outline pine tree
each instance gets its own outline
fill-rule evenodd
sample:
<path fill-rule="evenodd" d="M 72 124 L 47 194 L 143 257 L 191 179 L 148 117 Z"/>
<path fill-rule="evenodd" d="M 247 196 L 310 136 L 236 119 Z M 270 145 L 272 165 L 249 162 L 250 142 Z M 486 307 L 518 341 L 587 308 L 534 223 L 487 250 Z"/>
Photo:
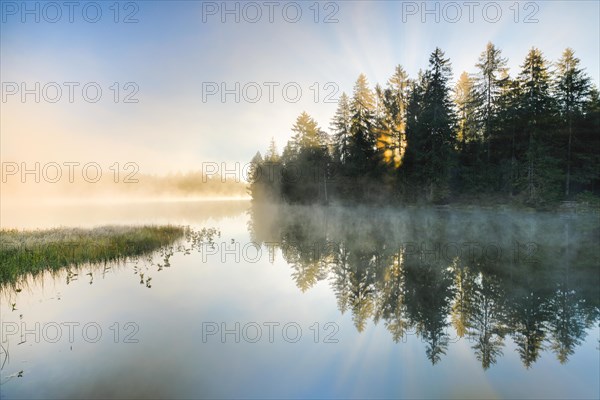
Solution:
<path fill-rule="evenodd" d="M 598 195 L 600 187 L 600 135 L 597 134 L 600 132 L 600 93 L 597 87 L 594 86 L 590 91 L 589 99 L 584 106 L 584 115 L 583 119 L 578 127 L 578 133 L 575 137 L 579 139 L 573 142 L 578 147 L 573 150 L 577 155 L 578 164 L 573 176 L 573 182 L 577 182 L 580 187 L 580 191 L 586 191 Z"/>
<path fill-rule="evenodd" d="M 427 191 L 426 196 L 429 201 L 437 201 L 444 200 L 449 194 L 450 175 L 454 165 L 455 147 L 456 142 L 454 129 L 455 119 L 450 94 L 449 83 L 451 76 L 450 62 L 438 47 L 430 56 L 429 66 L 414 94 L 412 100 L 411 110 L 414 114 L 410 116 L 408 127 L 413 131 L 407 134 L 407 152 L 412 151 L 413 167 L 419 170 L 416 175 L 420 176 L 420 180 Z"/>
<path fill-rule="evenodd" d="M 408 98 L 406 118 L 406 149 L 402 168 L 400 172 L 401 180 L 401 192 L 405 200 L 410 201 L 416 201 L 421 190 L 423 181 L 426 175 L 422 162 L 427 135 L 423 131 L 423 125 L 421 121 L 425 88 L 427 86 L 425 74 L 421 69 L 418 74 L 418 78 L 410 84 L 409 96 Z"/>
<path fill-rule="evenodd" d="M 390 104 L 388 108 L 394 122 L 394 136 L 393 161 L 396 168 L 400 167 L 406 147 L 406 128 L 407 110 L 409 94 L 410 82 L 408 75 L 401 65 L 397 65 L 393 76 L 388 80 L 388 90 L 390 94 Z"/>
<path fill-rule="evenodd" d="M 248 193 L 252 198 L 253 202 L 260 202 L 265 200 L 266 196 L 266 191 L 264 181 L 262 177 L 263 163 L 263 159 L 260 153 L 261 152 L 257 152 L 251 161 L 248 176 L 249 185 L 248 188 Z"/>
<path fill-rule="evenodd" d="M 376 141 L 375 132 L 375 96 L 369 87 L 365 75 L 361 74 L 357 79 L 350 104 L 351 119 L 350 126 L 350 134 L 348 144 L 348 155 L 341 172 L 345 185 L 340 185 L 341 189 L 340 197 L 357 200 L 366 200 L 367 195 L 371 193 L 368 187 L 375 187 L 374 183 L 378 180 L 377 173 Z"/>
<path fill-rule="evenodd" d="M 338 107 L 331 123 L 331 129 L 333 133 L 334 151 L 334 156 L 336 161 L 343 165 L 346 163 L 349 156 L 349 149 L 351 122 L 351 118 L 350 102 L 346 93 L 342 93 L 338 103 Z"/>
<path fill-rule="evenodd" d="M 477 94 L 480 106 L 479 114 L 479 118 L 483 128 L 483 137 L 486 144 L 487 160 L 490 161 L 493 130 L 492 120 L 496 111 L 496 105 L 500 89 L 500 85 L 499 78 L 506 69 L 507 59 L 501 57 L 501 51 L 494 46 L 491 42 L 487 43 L 485 51 L 480 56 L 479 61 L 476 65 L 479 70 L 479 73 L 476 85 Z"/>
<path fill-rule="evenodd" d="M 305 111 L 300 114 L 291 130 L 294 134 L 292 141 L 295 148 L 299 151 L 303 150 L 321 148 L 325 146 L 327 142 L 326 135 L 318 126 L 317 122 L 309 116 Z"/>
<path fill-rule="evenodd" d="M 373 93 L 369 87 L 367 79 L 364 74 L 360 74 L 355 83 L 353 91 L 353 97 L 351 103 L 351 108 L 354 114 L 360 113 L 362 116 L 372 115 L 375 109 L 375 98 Z"/>
<path fill-rule="evenodd" d="M 277 162 L 280 160 L 280 156 L 279 156 L 274 138 L 271 138 L 271 140 L 268 148 L 266 152 L 264 157 L 265 161 L 272 162 Z"/>
<path fill-rule="evenodd" d="M 476 115 L 477 99 L 473 80 L 467 72 L 463 72 L 460 77 L 455 87 L 454 94 L 454 101 L 457 111 L 457 117 L 458 121 L 457 128 L 457 140 L 462 144 L 479 139 Z"/>
<path fill-rule="evenodd" d="M 294 135 L 284 150 L 284 157 L 282 195 L 290 202 L 308 203 L 319 202 L 327 202 L 329 198 L 327 184 L 330 160 L 328 147 L 329 139 L 326 133 L 321 130 L 316 121 L 304 111 L 297 119 L 292 129 Z"/>
<path fill-rule="evenodd" d="M 546 62 L 540 50 L 532 47 L 525 60 L 519 78 L 521 89 L 520 107 L 522 111 L 523 125 L 522 139 L 527 139 L 525 158 L 526 162 L 525 166 L 526 170 L 525 193 L 526 201 L 536 204 L 555 198 L 556 194 L 556 182 L 558 175 L 556 162 L 548 148 L 554 126 L 554 103 L 550 91 L 550 78 Z"/>
<path fill-rule="evenodd" d="M 453 99 L 457 114 L 457 145 L 459 152 L 459 176 L 460 180 L 457 184 L 457 189 L 464 194 L 469 192 L 478 193 L 486 191 L 487 187 L 487 179 L 485 179 L 486 165 L 482 159 L 484 146 L 482 134 L 478 120 L 479 100 L 474 83 L 474 79 L 470 77 L 467 72 L 463 72 L 460 77 L 454 89 Z"/>
<path fill-rule="evenodd" d="M 570 196 L 573 139 L 574 133 L 574 124 L 580 119 L 583 114 L 583 109 L 589 93 L 590 85 L 590 80 L 579 67 L 580 60 L 575 57 L 572 49 L 568 48 L 563 52 L 562 58 L 557 62 L 557 77 L 555 83 L 555 94 L 562 120 L 566 124 L 567 138 L 566 166 L 565 179 L 565 197 Z"/>
<path fill-rule="evenodd" d="M 498 111 L 494 120 L 494 124 L 497 128 L 497 144 L 495 148 L 496 155 L 495 158 L 498 159 L 499 178 L 492 190 L 497 192 L 506 193 L 511 197 L 515 195 L 516 191 L 516 186 L 519 180 L 518 156 L 523 152 L 520 150 L 518 133 L 522 122 L 519 100 L 521 98 L 519 81 L 515 79 L 511 79 L 507 72 L 504 72 L 500 82 L 500 94 L 498 100 Z"/>
<path fill-rule="evenodd" d="M 381 112 L 378 116 L 377 131 L 377 146 L 380 153 L 380 157 L 386 165 L 389 165 L 396 169 L 400 167 L 406 146 L 406 115 L 409 93 L 409 86 L 410 82 L 406 73 L 402 67 L 398 65 L 393 76 L 388 81 L 387 89 L 378 88 L 377 92 L 378 104 L 381 104 Z"/>
<path fill-rule="evenodd" d="M 375 138 L 373 126 L 374 122 L 375 102 L 373 92 L 369 89 L 367 80 L 364 74 L 360 74 L 354 87 L 352 100 L 350 107 L 352 117 L 350 129 L 351 134 L 349 146 L 349 169 L 350 175 L 355 177 L 365 174 L 374 167 L 375 157 Z"/>

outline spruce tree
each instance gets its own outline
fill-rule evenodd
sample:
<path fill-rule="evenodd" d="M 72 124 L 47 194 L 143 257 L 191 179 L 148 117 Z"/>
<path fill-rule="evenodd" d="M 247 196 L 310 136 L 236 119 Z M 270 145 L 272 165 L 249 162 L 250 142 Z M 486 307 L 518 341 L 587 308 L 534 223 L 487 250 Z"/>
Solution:
<path fill-rule="evenodd" d="M 350 101 L 346 93 L 342 93 L 339 100 L 337 109 L 331 123 L 331 129 L 333 133 L 334 155 L 336 161 L 343 165 L 347 162 L 349 155 L 349 149 L 351 121 Z"/>
<path fill-rule="evenodd" d="M 444 53 L 437 47 L 429 58 L 429 68 L 423 76 L 419 86 L 414 93 L 410 107 L 413 114 L 409 118 L 409 129 L 413 131 L 407 134 L 407 151 L 411 151 L 412 160 L 415 176 L 418 177 L 426 191 L 425 195 L 428 201 L 443 201 L 449 194 L 449 184 L 455 160 L 455 118 L 450 97 L 449 83 L 451 76 L 451 71 L 449 59 L 444 58 Z"/>
<path fill-rule="evenodd" d="M 566 138 L 565 183 L 565 196 L 568 198 L 570 194 L 572 163 L 573 156 L 572 152 L 574 137 L 574 125 L 578 123 L 583 115 L 584 107 L 589 93 L 590 85 L 590 80 L 579 66 L 580 60 L 575 57 L 572 49 L 568 48 L 563 53 L 562 57 L 557 64 L 557 76 L 555 82 L 555 96 L 558 105 L 563 131 L 566 131 Z"/>
<path fill-rule="evenodd" d="M 479 71 L 476 84 L 476 88 L 479 104 L 479 120 L 481 124 L 483 132 L 483 138 L 486 144 L 486 157 L 489 163 L 491 158 L 493 135 L 493 125 L 492 121 L 497 109 L 497 101 L 500 90 L 500 83 L 499 78 L 506 69 L 507 58 L 501 58 L 501 51 L 494 46 L 491 42 L 487 43 L 485 51 L 480 56 L 479 61 L 476 65 Z"/>
<path fill-rule="evenodd" d="M 377 169 L 375 125 L 375 97 L 368 85 L 365 75 L 361 74 L 358 78 L 354 87 L 352 99 L 350 105 L 351 115 L 350 134 L 348 150 L 348 159 L 344 166 L 342 175 L 352 184 L 345 187 L 342 197 L 358 200 L 366 200 L 366 196 L 370 193 L 369 188 L 378 178 Z"/>
<path fill-rule="evenodd" d="M 547 62 L 538 48 L 531 48 L 521 68 L 519 79 L 521 88 L 520 93 L 519 106 L 522 110 L 523 128 L 521 135 L 521 142 L 526 141 L 524 159 L 525 178 L 523 182 L 525 199 L 528 203 L 537 204 L 555 199 L 557 195 L 556 189 L 557 179 L 560 175 L 557 168 L 557 162 L 549 148 L 552 138 L 555 119 L 555 111 L 554 102 L 550 90 L 550 77 Z"/>

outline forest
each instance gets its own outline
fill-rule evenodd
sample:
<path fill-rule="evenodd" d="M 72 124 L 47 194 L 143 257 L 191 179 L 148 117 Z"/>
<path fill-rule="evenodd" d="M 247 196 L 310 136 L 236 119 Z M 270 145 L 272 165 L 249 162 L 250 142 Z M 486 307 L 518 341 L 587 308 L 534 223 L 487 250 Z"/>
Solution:
<path fill-rule="evenodd" d="M 565 201 L 597 204 L 600 197 L 599 159 L 600 155 L 600 94 L 572 49 L 567 48 L 557 62 L 549 62 L 538 48 L 531 48 L 516 75 L 509 74 L 506 59 L 494 44 L 488 43 L 475 65 L 475 73 L 463 72 L 454 85 L 450 61 L 439 47 L 430 54 L 428 68 L 411 79 L 400 64 L 384 86 L 377 84 L 372 90 L 365 75 L 360 74 L 350 96 L 343 92 L 327 133 L 307 112 L 300 113 L 292 128 L 292 136 L 280 154 L 273 139 L 263 156 L 259 151 L 253 158 L 248 191 L 255 202 L 281 202 L 293 204 L 328 204 L 333 202 L 347 204 L 507 204 L 531 207 L 551 207 Z"/>

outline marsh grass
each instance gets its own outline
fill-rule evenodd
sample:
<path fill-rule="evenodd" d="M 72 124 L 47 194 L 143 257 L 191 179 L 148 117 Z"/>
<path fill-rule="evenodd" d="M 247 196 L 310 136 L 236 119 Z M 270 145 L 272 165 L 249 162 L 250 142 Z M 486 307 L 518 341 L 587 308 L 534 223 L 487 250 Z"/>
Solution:
<path fill-rule="evenodd" d="M 123 261 L 130 257 L 145 255 L 185 237 L 188 233 L 186 227 L 174 226 L 149 226 L 106 226 L 89 229 L 71 228 L 58 228 L 47 230 L 24 231 L 18 230 L 0 230 L 0 287 L 9 284 L 13 283 L 28 274 L 34 276 L 44 271 L 57 271 L 63 267 Z"/>

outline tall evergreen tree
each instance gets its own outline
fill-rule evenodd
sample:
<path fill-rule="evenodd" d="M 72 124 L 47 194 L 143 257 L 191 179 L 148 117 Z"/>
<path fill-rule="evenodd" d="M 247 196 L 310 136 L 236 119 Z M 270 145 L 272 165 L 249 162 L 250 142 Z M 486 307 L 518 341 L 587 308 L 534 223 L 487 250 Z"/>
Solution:
<path fill-rule="evenodd" d="M 547 62 L 538 48 L 531 48 L 521 68 L 519 78 L 521 89 L 520 107 L 522 111 L 523 125 L 522 139 L 527 140 L 524 169 L 526 169 L 524 186 L 526 201 L 535 204 L 555 198 L 557 178 L 559 177 L 556 160 L 548 149 L 548 145 L 552 139 L 552 132 L 555 120 L 554 115 L 555 110 L 554 103 L 550 90 L 550 76 L 548 70 Z"/>
<path fill-rule="evenodd" d="M 479 135 L 476 117 L 477 98 L 473 80 L 467 72 L 463 72 L 460 77 L 455 87 L 454 94 L 454 101 L 457 112 L 457 140 L 462 144 L 469 142 L 474 141 L 479 139 Z"/>
<path fill-rule="evenodd" d="M 348 156 L 341 170 L 341 175 L 346 184 L 337 186 L 341 188 L 341 198 L 366 201 L 369 196 L 374 195 L 369 188 L 376 187 L 378 171 L 376 152 L 375 120 L 376 104 L 375 95 L 369 87 L 365 75 L 361 74 L 356 81 L 350 103 L 351 120 L 350 125 L 350 134 L 348 144 Z"/>
<path fill-rule="evenodd" d="M 600 135 L 597 134 L 600 132 L 600 93 L 597 87 L 593 87 L 590 91 L 589 99 L 584 106 L 584 115 L 583 120 L 578 127 L 578 133 L 574 136 L 577 140 L 573 144 L 578 146 L 574 151 L 577 155 L 577 162 L 575 174 L 572 180 L 577 182 L 579 186 L 579 191 L 585 191 L 598 195 L 600 194 Z"/>
<path fill-rule="evenodd" d="M 283 171 L 283 185 L 282 189 L 284 197 L 291 202 L 307 203 L 328 201 L 327 175 L 330 162 L 328 147 L 329 140 L 326 133 L 321 130 L 316 121 L 304 111 L 297 119 L 292 129 L 294 135 L 284 150 L 284 157 L 285 163 Z"/>
<path fill-rule="evenodd" d="M 576 58 L 572 49 L 568 48 L 563 52 L 562 58 L 557 62 L 557 75 L 555 83 L 555 97 L 557 101 L 564 129 L 567 137 L 566 151 L 565 196 L 569 197 L 570 193 L 572 161 L 573 156 L 572 151 L 573 147 L 574 125 L 581 119 L 584 110 L 584 106 L 588 96 L 590 87 L 590 80 L 579 66 L 580 60 Z"/>
<path fill-rule="evenodd" d="M 321 148 L 325 147 L 327 142 L 326 135 L 318 126 L 317 122 L 304 111 L 297 119 L 292 129 L 294 135 L 292 139 L 294 146 L 298 151 Z"/>
<path fill-rule="evenodd" d="M 479 100 L 473 78 L 471 78 L 467 72 L 463 72 L 454 88 L 453 100 L 456 108 L 457 116 L 457 137 L 459 153 L 460 177 L 458 188 L 461 193 L 472 192 L 480 192 L 485 191 L 487 182 L 483 173 L 486 169 L 482 158 L 484 146 L 483 139 L 478 119 Z"/>
<path fill-rule="evenodd" d="M 352 101 L 350 105 L 351 115 L 349 154 L 349 171 L 351 176 L 358 176 L 364 174 L 374 167 L 375 159 L 375 138 L 373 126 L 374 124 L 375 100 L 373 92 L 370 90 L 365 74 L 360 74 L 354 86 Z"/>
<path fill-rule="evenodd" d="M 339 100 L 337 109 L 331 123 L 331 129 L 333 133 L 334 153 L 335 160 L 342 165 L 345 164 L 349 156 L 349 146 L 351 131 L 351 119 L 352 117 L 350 107 L 350 101 L 346 93 L 342 93 Z"/>
<path fill-rule="evenodd" d="M 487 160 L 490 161 L 491 154 L 493 127 L 492 121 L 497 109 L 497 101 L 500 91 L 500 82 L 499 78 L 506 69 L 507 58 L 501 58 L 501 51 L 494 46 L 491 42 L 487 43 L 485 51 L 480 56 L 479 61 L 476 65 L 479 71 L 476 87 L 480 107 L 479 118 L 483 128 L 483 137 L 486 143 Z"/>
<path fill-rule="evenodd" d="M 498 179 L 495 186 L 491 186 L 493 191 L 502 193 L 506 193 L 511 197 L 516 194 L 517 184 L 519 180 L 518 156 L 521 152 L 519 149 L 519 136 L 520 126 L 522 122 L 519 100 L 521 98 L 519 81 L 515 79 L 511 79 L 507 72 L 504 72 L 501 81 L 501 86 L 500 95 L 498 101 L 498 110 L 494 123 L 497 127 L 497 144 L 495 148 L 496 156 L 498 160 Z"/>
<path fill-rule="evenodd" d="M 258 203 L 278 200 L 279 192 L 275 188 L 272 181 L 269 178 L 267 170 L 268 169 L 260 152 L 257 152 L 251 161 L 248 176 L 249 185 L 248 188 L 248 194 L 252 197 L 252 201 Z"/>
<path fill-rule="evenodd" d="M 273 162 L 277 162 L 280 160 L 280 156 L 279 156 L 274 138 L 271 138 L 271 140 L 268 148 L 264 158 L 265 161 Z"/>
<path fill-rule="evenodd" d="M 455 119 L 450 94 L 449 83 L 451 76 L 450 62 L 439 48 L 436 48 L 429 58 L 429 68 L 425 73 L 420 84 L 422 88 L 417 88 L 412 100 L 417 103 L 412 104 L 411 111 L 417 113 L 409 117 L 408 128 L 413 130 L 409 135 L 407 131 L 407 151 L 412 152 L 412 162 L 420 166 L 419 176 L 423 186 L 426 190 L 426 197 L 428 201 L 437 201 L 444 200 L 449 194 L 450 175 L 454 165 L 455 147 L 455 133 L 454 129 Z"/>
<path fill-rule="evenodd" d="M 425 171 L 422 167 L 423 150 L 426 144 L 426 135 L 423 131 L 423 125 L 421 122 L 421 116 L 423 108 L 423 99 L 426 86 L 427 86 L 425 73 L 420 69 L 417 79 L 411 82 L 410 87 L 407 106 L 406 121 L 406 149 L 400 174 L 401 186 L 401 194 L 404 199 L 408 201 L 416 201 L 422 188 L 421 184 L 422 180 L 425 176 Z"/>
<path fill-rule="evenodd" d="M 397 169 L 401 165 L 406 145 L 406 113 L 408 102 L 410 81 L 407 74 L 402 66 L 398 65 L 395 70 L 394 74 L 388 81 L 387 88 L 378 90 L 377 93 L 383 108 L 382 115 L 379 116 L 377 136 L 377 145 L 384 163 Z"/>

